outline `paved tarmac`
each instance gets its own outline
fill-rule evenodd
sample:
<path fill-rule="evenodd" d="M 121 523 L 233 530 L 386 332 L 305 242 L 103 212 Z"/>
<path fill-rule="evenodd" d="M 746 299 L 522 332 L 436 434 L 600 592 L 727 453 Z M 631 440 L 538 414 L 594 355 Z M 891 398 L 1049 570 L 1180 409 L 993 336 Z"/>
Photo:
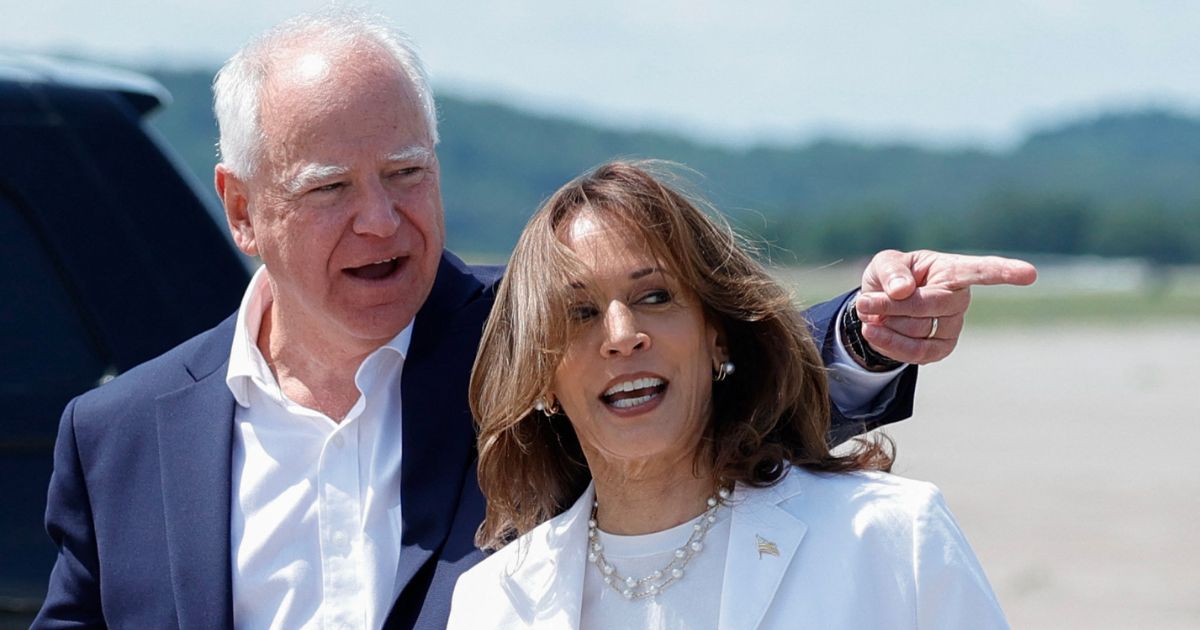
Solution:
<path fill-rule="evenodd" d="M 1139 326 L 968 329 L 956 353 L 944 362 L 921 369 L 915 417 L 887 430 L 899 445 L 896 473 L 938 484 L 978 554 L 1014 628 L 1077 628 L 1200 629 L 1200 345 L 1200 324 L 1161 322 Z"/>

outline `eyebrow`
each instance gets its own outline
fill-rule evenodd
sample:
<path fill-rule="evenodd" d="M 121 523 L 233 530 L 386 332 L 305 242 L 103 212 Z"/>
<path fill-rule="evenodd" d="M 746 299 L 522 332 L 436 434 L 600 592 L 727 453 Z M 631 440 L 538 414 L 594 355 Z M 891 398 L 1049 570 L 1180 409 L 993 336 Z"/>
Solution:
<path fill-rule="evenodd" d="M 349 168 L 345 166 L 326 165 L 308 164 L 301 168 L 297 174 L 285 183 L 284 187 L 289 193 L 298 194 L 318 182 L 344 175 L 349 172 Z"/>
<path fill-rule="evenodd" d="M 630 273 L 629 278 L 632 280 L 636 280 L 661 271 L 661 269 L 654 267 L 641 268 Z M 569 286 L 574 289 L 581 289 L 585 288 L 584 282 L 579 281 L 572 281 Z"/>
<path fill-rule="evenodd" d="M 292 194 L 298 194 L 319 182 L 345 175 L 351 171 L 350 167 L 339 165 L 331 165 L 309 164 L 301 168 L 297 174 L 285 183 L 285 189 Z M 419 145 L 411 145 L 390 154 L 385 158 L 387 162 L 405 162 L 415 160 L 428 161 L 434 156 L 433 151 L 426 147 Z"/>
<path fill-rule="evenodd" d="M 435 153 L 427 147 L 419 145 L 412 145 L 401 149 L 387 156 L 387 161 L 392 162 L 399 162 L 408 161 L 416 159 L 424 160 L 428 160 L 432 158 Z"/>

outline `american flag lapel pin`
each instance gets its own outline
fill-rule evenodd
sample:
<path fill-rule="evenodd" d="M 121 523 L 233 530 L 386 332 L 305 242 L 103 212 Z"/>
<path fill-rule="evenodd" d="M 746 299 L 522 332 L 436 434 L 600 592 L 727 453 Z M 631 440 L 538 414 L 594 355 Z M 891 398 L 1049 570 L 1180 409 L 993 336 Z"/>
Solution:
<path fill-rule="evenodd" d="M 756 534 L 757 549 L 760 561 L 764 554 L 779 557 L 780 553 L 777 544 L 762 537 L 762 536 Z"/>

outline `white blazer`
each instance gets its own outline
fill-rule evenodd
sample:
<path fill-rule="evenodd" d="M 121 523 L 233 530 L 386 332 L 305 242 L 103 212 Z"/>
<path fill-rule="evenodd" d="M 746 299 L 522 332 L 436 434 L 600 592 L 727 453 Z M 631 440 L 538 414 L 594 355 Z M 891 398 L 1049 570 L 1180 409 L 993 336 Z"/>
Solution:
<path fill-rule="evenodd" d="M 963 629 L 1008 628 L 1003 613 L 979 563 L 934 485 L 880 473 L 818 474 L 793 467 L 783 480 L 770 488 L 737 487 L 731 498 L 732 516 L 718 627 L 724 629 L 814 628 L 827 629 Z M 587 525 L 594 490 L 590 487 L 572 508 L 524 535 L 462 575 L 454 591 L 449 629 L 514 628 L 578 629 L 585 570 L 596 570 L 586 561 Z M 778 554 L 759 552 L 761 542 L 773 543 Z"/>

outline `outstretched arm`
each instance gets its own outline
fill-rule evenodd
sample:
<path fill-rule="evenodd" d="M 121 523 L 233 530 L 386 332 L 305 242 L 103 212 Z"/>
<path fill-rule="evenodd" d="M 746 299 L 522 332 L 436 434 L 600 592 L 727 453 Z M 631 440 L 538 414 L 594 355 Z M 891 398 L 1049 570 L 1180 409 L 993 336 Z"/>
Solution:
<path fill-rule="evenodd" d="M 831 423 L 829 441 L 831 445 L 839 444 L 854 436 L 884 425 L 905 419 L 911 416 L 917 369 L 915 365 L 902 366 L 887 373 L 873 373 L 855 363 L 839 340 L 840 318 L 855 295 L 853 291 L 810 308 L 804 313 L 828 371 L 831 405 Z"/>
<path fill-rule="evenodd" d="M 857 295 L 853 292 L 811 308 L 806 313 L 829 370 L 832 407 L 831 444 L 837 444 L 859 433 L 910 417 L 917 365 L 940 361 L 952 352 L 960 335 L 972 285 L 999 284 L 1028 285 L 1036 279 L 1036 269 L 1026 261 L 990 256 L 984 257 L 949 254 L 925 250 L 910 252 L 887 251 L 878 253 L 864 270 L 862 288 Z M 934 317 L 939 321 L 934 331 Z"/>

